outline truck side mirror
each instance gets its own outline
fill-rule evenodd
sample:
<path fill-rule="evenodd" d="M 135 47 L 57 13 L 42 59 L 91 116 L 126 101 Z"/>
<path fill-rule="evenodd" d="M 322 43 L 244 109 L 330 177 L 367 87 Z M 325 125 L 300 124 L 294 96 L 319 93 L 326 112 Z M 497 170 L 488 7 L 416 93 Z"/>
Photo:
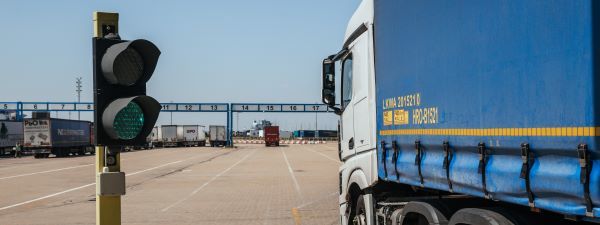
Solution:
<path fill-rule="evenodd" d="M 322 66 L 323 71 L 322 76 L 322 102 L 329 107 L 333 109 L 336 114 L 341 114 L 341 109 L 337 107 L 335 102 L 336 98 L 335 91 L 335 61 L 330 59 L 332 57 L 329 57 L 325 59 L 324 58 Z"/>

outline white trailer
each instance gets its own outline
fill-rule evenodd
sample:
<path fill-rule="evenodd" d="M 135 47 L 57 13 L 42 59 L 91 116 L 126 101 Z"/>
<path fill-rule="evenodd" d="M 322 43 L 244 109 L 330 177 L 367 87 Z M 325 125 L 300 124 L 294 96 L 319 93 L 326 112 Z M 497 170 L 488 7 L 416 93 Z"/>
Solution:
<path fill-rule="evenodd" d="M 153 127 L 152 131 L 151 132 L 147 138 L 147 147 L 149 148 L 153 148 L 156 146 L 162 146 L 162 141 L 160 138 L 160 133 L 161 129 L 158 128 L 160 127 Z"/>
<path fill-rule="evenodd" d="M 193 125 L 183 125 L 183 145 L 186 146 L 205 146 L 206 142 L 206 136 L 202 128 L 205 126 Z"/>
<path fill-rule="evenodd" d="M 162 125 L 161 128 L 162 142 L 164 147 L 173 147 L 182 146 L 183 144 L 184 139 L 183 134 L 183 128 L 182 126 L 174 125 Z"/>
<path fill-rule="evenodd" d="M 0 121 L 0 156 L 9 153 L 13 154 L 13 147 L 15 147 L 17 143 L 22 144 L 23 140 L 23 122 L 13 121 Z"/>
<path fill-rule="evenodd" d="M 225 146 L 227 141 L 226 134 L 226 130 L 225 126 L 214 125 L 210 125 L 209 127 L 210 145 L 212 147 L 221 146 Z"/>

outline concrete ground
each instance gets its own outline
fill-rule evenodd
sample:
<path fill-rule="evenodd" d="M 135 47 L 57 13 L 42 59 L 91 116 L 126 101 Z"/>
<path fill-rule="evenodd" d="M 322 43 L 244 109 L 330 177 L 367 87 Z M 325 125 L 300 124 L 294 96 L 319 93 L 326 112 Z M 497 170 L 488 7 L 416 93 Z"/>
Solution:
<path fill-rule="evenodd" d="M 310 224 L 321 225 L 338 224 L 338 172 L 337 146 L 333 144 L 318 144 L 314 145 L 293 145 L 267 148 L 261 145 L 240 145 L 234 149 L 202 147 L 159 149 L 122 153 L 122 169 L 127 175 L 127 193 L 122 199 L 122 224 L 221 224 L 225 225 L 240 224 L 270 224 L 274 225 L 289 224 Z M 0 159 L 0 224 L 95 224 L 95 197 L 94 156 L 36 159 L 32 157 Z"/>

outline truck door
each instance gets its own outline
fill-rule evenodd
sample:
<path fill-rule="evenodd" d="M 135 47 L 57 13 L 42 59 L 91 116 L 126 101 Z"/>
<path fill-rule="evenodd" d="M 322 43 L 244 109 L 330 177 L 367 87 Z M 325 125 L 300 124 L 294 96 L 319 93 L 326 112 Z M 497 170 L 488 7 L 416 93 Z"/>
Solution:
<path fill-rule="evenodd" d="M 342 120 L 341 127 L 341 158 L 343 159 L 354 154 L 355 152 L 354 125 L 353 127 L 354 113 L 354 105 L 352 104 L 353 88 L 353 55 L 349 54 L 343 59 L 341 64 L 342 66 L 342 83 L 341 87 L 342 97 L 341 99 L 343 112 L 341 116 Z"/>
<path fill-rule="evenodd" d="M 353 122 L 355 149 L 356 153 L 372 148 L 371 143 L 373 130 L 372 126 L 373 114 L 370 110 L 372 104 L 369 97 L 369 87 L 371 86 L 372 82 L 370 70 L 369 43 L 369 32 L 365 32 L 355 40 L 354 45 L 349 47 L 352 49 L 353 65 L 352 75 L 353 79 L 353 94 L 352 98 Z"/>

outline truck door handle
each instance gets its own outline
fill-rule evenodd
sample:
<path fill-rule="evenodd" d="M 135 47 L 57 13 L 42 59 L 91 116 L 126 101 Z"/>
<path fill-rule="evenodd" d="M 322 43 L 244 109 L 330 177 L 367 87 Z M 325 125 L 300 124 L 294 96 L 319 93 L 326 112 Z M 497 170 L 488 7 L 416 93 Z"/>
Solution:
<path fill-rule="evenodd" d="M 348 145 L 350 150 L 354 148 L 354 139 L 352 138 L 350 138 Z"/>

